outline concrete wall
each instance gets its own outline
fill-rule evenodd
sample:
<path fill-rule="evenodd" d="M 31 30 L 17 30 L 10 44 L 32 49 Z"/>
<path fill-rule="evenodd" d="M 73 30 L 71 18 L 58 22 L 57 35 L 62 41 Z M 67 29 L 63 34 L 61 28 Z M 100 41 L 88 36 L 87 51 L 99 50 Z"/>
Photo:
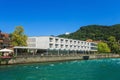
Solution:
<path fill-rule="evenodd" d="M 120 55 L 114 54 L 115 55 L 111 54 L 104 55 L 100 55 L 96 54 L 98 55 L 80 55 L 66 56 L 40 56 L 26 57 L 18 57 L 14 59 L 9 60 L 8 64 L 16 64 L 25 63 L 29 63 L 42 62 L 48 62 L 57 61 L 61 61 L 74 60 L 82 60 L 83 58 L 83 56 L 89 56 L 89 59 L 95 59 L 108 58 L 119 58 L 120 56 Z M 0 63 L 3 64 L 5 64 L 5 62 Z"/>
<path fill-rule="evenodd" d="M 62 57 L 58 56 L 54 57 L 56 56 L 52 57 L 46 57 L 48 56 L 44 57 L 27 57 L 21 58 L 11 59 L 9 62 L 9 64 L 13 64 L 24 63 L 31 63 L 35 62 L 33 63 L 38 62 L 46 62 L 59 61 L 72 60 L 78 59 L 82 59 L 82 57 L 77 56 L 79 57 Z"/>
<path fill-rule="evenodd" d="M 36 43 L 37 39 L 36 41 L 36 37 L 29 37 L 27 41 L 27 45 L 30 47 L 36 47 L 37 46 Z"/>
<path fill-rule="evenodd" d="M 37 46 L 35 47 L 42 49 L 48 49 L 49 47 L 49 37 L 45 37 L 41 36 L 43 37 L 36 37 L 36 41 L 37 39 L 36 44 Z"/>

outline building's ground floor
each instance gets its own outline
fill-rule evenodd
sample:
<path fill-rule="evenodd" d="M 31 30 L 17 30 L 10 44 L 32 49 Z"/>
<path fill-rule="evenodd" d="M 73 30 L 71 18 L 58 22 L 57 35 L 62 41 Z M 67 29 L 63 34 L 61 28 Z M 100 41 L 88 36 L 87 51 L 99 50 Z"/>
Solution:
<path fill-rule="evenodd" d="M 54 56 L 54 55 L 58 56 L 61 55 L 59 56 L 71 55 L 84 54 L 93 54 L 97 52 L 98 51 L 89 51 L 75 50 L 63 50 L 49 49 L 41 49 L 37 48 L 25 47 L 15 47 L 14 50 L 15 55 L 18 56 L 38 56 L 36 55 L 45 56 Z"/>

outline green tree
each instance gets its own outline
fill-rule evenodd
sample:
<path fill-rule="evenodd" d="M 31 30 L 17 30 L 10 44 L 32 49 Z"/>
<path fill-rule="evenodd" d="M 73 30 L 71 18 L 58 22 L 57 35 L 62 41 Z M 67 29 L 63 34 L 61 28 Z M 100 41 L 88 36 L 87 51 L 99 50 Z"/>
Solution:
<path fill-rule="evenodd" d="M 107 43 L 101 42 L 99 43 L 98 44 L 98 51 L 101 53 L 106 53 L 110 52 L 110 48 L 109 48 Z"/>
<path fill-rule="evenodd" d="M 24 30 L 22 26 L 18 26 L 14 29 L 16 30 L 11 34 L 12 45 L 15 46 L 27 46 L 27 42 L 25 41 L 27 41 L 27 37 L 24 33 Z"/>
<path fill-rule="evenodd" d="M 116 53 L 120 52 L 119 51 L 119 46 L 117 42 L 115 37 L 114 36 L 110 36 L 108 39 L 108 44 L 111 50 L 111 52 Z"/>
<path fill-rule="evenodd" d="M 111 36 L 115 36 L 116 40 L 120 40 L 120 35 L 119 37 L 120 33 L 120 24 L 116 24 L 116 25 L 107 26 L 101 25 L 93 25 L 81 26 L 77 31 L 73 32 L 68 35 L 62 34 L 64 35 L 59 35 L 59 37 L 69 38 L 74 39 L 83 40 L 90 39 L 97 40 L 101 40 L 105 41 Z"/>

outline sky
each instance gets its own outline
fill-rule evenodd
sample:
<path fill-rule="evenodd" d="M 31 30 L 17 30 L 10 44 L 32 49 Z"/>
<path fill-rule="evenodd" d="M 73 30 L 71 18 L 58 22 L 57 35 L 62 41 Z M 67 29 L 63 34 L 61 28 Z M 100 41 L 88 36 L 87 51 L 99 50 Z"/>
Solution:
<path fill-rule="evenodd" d="M 23 26 L 26 35 L 31 36 L 44 36 L 55 35 L 55 36 L 66 33 L 67 32 L 74 32 L 80 28 L 82 26 L 90 25 L 94 24 L 103 25 L 110 25 L 119 24 L 120 22 L 120 0 L 0 0 L 0 30 L 2 30 L 2 32 L 11 33 L 15 30 L 15 27 L 19 26 Z"/>

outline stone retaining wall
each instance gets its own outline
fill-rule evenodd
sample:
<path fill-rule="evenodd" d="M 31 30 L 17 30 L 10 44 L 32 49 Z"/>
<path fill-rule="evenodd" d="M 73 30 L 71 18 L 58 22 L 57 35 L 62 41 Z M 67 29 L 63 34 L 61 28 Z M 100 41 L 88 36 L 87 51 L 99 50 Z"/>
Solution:
<path fill-rule="evenodd" d="M 47 62 L 60 61 L 74 60 L 82 60 L 83 58 L 83 56 L 89 56 L 89 59 L 95 59 L 108 58 L 119 58 L 120 56 L 120 55 L 116 54 L 105 54 L 107 55 L 103 54 L 104 55 L 97 54 L 93 54 L 95 55 L 81 55 L 67 56 L 33 56 L 29 57 L 31 56 L 23 57 L 17 57 L 8 61 L 8 64 L 16 64 L 29 63 L 42 62 Z M 6 64 L 5 60 L 4 62 L 1 62 L 1 64 Z"/>

